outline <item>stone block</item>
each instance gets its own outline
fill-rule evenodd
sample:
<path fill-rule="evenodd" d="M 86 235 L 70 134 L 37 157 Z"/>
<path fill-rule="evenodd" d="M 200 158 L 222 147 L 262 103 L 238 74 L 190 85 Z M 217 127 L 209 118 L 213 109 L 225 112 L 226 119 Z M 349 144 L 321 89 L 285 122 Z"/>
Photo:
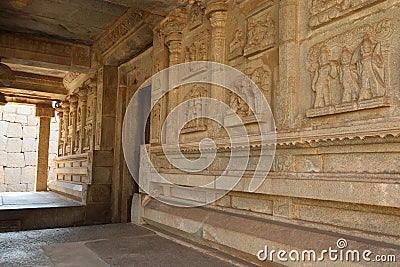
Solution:
<path fill-rule="evenodd" d="M 5 150 L 0 150 L 0 166 L 6 166 L 7 162 L 7 152 L 3 151 Z"/>
<path fill-rule="evenodd" d="M 17 110 L 17 106 L 12 104 L 8 104 L 3 107 L 3 112 L 6 113 L 16 113 Z"/>
<path fill-rule="evenodd" d="M 10 122 L 15 122 L 16 114 L 4 113 L 3 116 L 3 118 L 1 118 L 5 121 Z"/>
<path fill-rule="evenodd" d="M 22 153 L 7 153 L 7 165 L 5 166 L 13 168 L 25 167 L 25 163 L 24 154 Z"/>
<path fill-rule="evenodd" d="M 34 107 L 32 106 L 23 106 L 21 105 L 17 107 L 17 111 L 16 109 L 17 114 L 26 115 L 33 115 L 34 109 Z"/>
<path fill-rule="evenodd" d="M 0 135 L 0 151 L 4 151 L 6 150 L 7 142 L 7 137 L 5 136 Z"/>
<path fill-rule="evenodd" d="M 27 190 L 27 184 L 16 184 L 12 185 L 7 185 L 7 187 L 6 191 L 9 192 L 26 192 Z"/>
<path fill-rule="evenodd" d="M 232 196 L 232 207 L 234 208 L 253 211 L 268 214 L 272 214 L 272 209 L 273 205 L 272 201 L 264 199 L 250 198 L 238 196 Z"/>
<path fill-rule="evenodd" d="M 50 126 L 51 131 L 57 131 L 58 133 L 59 127 L 59 123 L 56 121 L 53 122 L 54 119 L 55 121 L 55 118 L 52 118 Z"/>
<path fill-rule="evenodd" d="M 36 138 L 37 136 L 37 126 L 30 126 L 26 125 L 28 126 L 23 126 L 23 136 L 24 140 L 26 138 Z"/>
<path fill-rule="evenodd" d="M 58 142 L 53 141 L 49 141 L 49 153 L 54 154 L 56 154 L 58 151 Z"/>
<path fill-rule="evenodd" d="M 7 133 L 8 126 L 9 122 L 5 121 L 0 121 L 0 135 L 6 135 Z"/>
<path fill-rule="evenodd" d="M 39 122 L 39 119 L 35 117 L 28 117 L 28 126 L 37 126 Z"/>
<path fill-rule="evenodd" d="M 50 135 L 50 141 L 58 142 L 58 131 L 55 131 L 51 130 Z"/>
<path fill-rule="evenodd" d="M 3 184 L 0 184 L 0 192 L 6 192 L 7 190 L 7 185 Z"/>
<path fill-rule="evenodd" d="M 20 184 L 21 178 L 21 168 L 11 168 L 8 167 L 4 168 L 4 180 L 5 184 L 13 185 L 18 184 Z"/>
<path fill-rule="evenodd" d="M 18 123 L 9 123 L 7 131 L 7 137 L 22 138 L 23 136 L 22 129 L 22 125 Z"/>
<path fill-rule="evenodd" d="M 37 152 L 24 152 L 25 162 L 26 165 L 29 166 L 36 166 L 37 162 Z"/>
<path fill-rule="evenodd" d="M 5 176 L 4 171 L 4 167 L 0 166 L 0 184 L 4 184 Z"/>
<path fill-rule="evenodd" d="M 27 192 L 31 192 L 35 191 L 35 184 L 34 183 L 32 184 L 27 184 L 27 189 L 26 190 Z"/>
<path fill-rule="evenodd" d="M 22 140 L 19 138 L 8 138 L 7 141 L 6 152 L 13 153 L 18 153 L 22 151 Z"/>
<path fill-rule="evenodd" d="M 21 179 L 21 183 L 33 184 L 35 183 L 36 175 L 36 167 L 31 166 L 27 166 L 27 167 L 22 168 Z"/>
<path fill-rule="evenodd" d="M 24 152 L 33 152 L 37 151 L 37 143 L 36 139 L 32 138 L 25 138 L 23 139 L 22 150 Z"/>
<path fill-rule="evenodd" d="M 28 119 L 26 115 L 15 115 L 15 122 L 23 124 L 27 124 Z"/>

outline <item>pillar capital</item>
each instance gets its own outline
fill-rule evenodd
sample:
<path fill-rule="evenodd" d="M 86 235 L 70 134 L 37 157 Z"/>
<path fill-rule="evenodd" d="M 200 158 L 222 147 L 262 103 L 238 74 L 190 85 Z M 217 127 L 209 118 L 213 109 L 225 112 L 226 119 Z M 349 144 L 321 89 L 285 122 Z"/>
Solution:
<path fill-rule="evenodd" d="M 209 4 L 206 9 L 206 14 L 210 19 L 212 27 L 224 27 L 226 22 L 227 16 L 228 5 L 226 2 L 222 1 L 218 1 Z M 221 25 L 221 22 L 223 22 L 223 25 Z M 218 24 L 213 24 L 213 22 Z"/>
<path fill-rule="evenodd" d="M 35 112 L 35 116 L 38 117 L 46 117 L 51 118 L 55 116 L 54 108 L 48 106 L 44 106 L 36 105 Z"/>

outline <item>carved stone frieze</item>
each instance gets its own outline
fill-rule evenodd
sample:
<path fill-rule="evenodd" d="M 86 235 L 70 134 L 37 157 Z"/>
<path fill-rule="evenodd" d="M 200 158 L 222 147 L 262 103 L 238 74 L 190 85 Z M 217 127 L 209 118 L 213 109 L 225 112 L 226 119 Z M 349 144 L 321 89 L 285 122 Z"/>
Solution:
<path fill-rule="evenodd" d="M 114 24 L 114 25 L 106 34 L 102 36 L 97 45 L 96 48 L 99 53 L 102 54 L 106 53 L 110 48 L 114 46 L 117 42 L 119 40 L 128 33 L 134 28 L 138 27 L 143 18 L 142 14 L 139 10 L 133 9 L 129 9 L 120 19 L 119 23 Z"/>
<path fill-rule="evenodd" d="M 267 10 L 269 11 L 262 12 L 256 15 L 252 16 L 247 19 L 247 41 L 246 45 L 244 49 L 244 55 L 247 56 L 260 52 L 273 47 L 276 42 L 276 24 L 274 16 L 272 10 Z"/>
<path fill-rule="evenodd" d="M 309 70 L 312 78 L 311 89 L 315 92 L 314 107 L 308 114 L 309 117 L 345 112 L 362 109 L 390 105 L 389 101 L 386 97 L 388 94 L 389 86 L 387 65 L 389 53 L 388 49 L 391 37 L 394 29 L 391 20 L 385 19 L 375 24 L 367 24 L 345 33 L 338 35 L 323 42 L 312 46 L 308 54 Z"/>
<path fill-rule="evenodd" d="M 310 12 L 309 26 L 314 27 L 318 27 L 330 22 L 341 17 L 343 17 L 355 11 L 384 1 L 385 0 L 359 0 L 355 1 L 347 0 L 310 0 L 311 4 L 309 12 Z"/>
<path fill-rule="evenodd" d="M 243 55 L 243 53 L 245 42 L 245 37 L 243 31 L 240 29 L 236 29 L 233 39 L 230 41 L 229 46 L 228 59 L 231 60 L 232 60 Z"/>
<path fill-rule="evenodd" d="M 185 116 L 185 122 L 187 122 L 182 130 L 182 133 L 192 132 L 197 131 L 204 130 L 206 129 L 203 119 L 198 119 L 190 120 L 190 118 L 197 118 L 205 115 L 204 110 L 205 108 L 203 102 L 199 98 L 203 97 L 207 97 L 207 91 L 205 87 L 195 84 L 189 92 L 185 98 L 185 100 L 194 99 L 189 102 L 188 101 Z"/>
<path fill-rule="evenodd" d="M 201 25 L 202 25 L 205 13 L 205 8 L 204 4 L 202 0 L 194 0 L 192 4 L 190 5 L 190 9 L 188 19 L 189 19 L 188 24 L 189 29 L 192 30 L 196 28 Z"/>

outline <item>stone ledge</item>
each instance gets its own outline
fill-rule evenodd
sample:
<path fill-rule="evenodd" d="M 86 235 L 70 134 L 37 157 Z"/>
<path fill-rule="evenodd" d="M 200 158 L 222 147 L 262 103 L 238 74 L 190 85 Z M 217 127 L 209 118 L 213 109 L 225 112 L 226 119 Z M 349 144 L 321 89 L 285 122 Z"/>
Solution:
<path fill-rule="evenodd" d="M 294 248 L 300 251 L 312 249 L 316 251 L 321 251 L 330 247 L 336 247 L 336 241 L 340 238 L 345 238 L 348 242 L 350 249 L 360 249 L 362 252 L 366 248 L 378 254 L 399 254 L 400 250 L 400 246 L 395 244 L 390 244 L 373 240 L 347 235 L 340 235 L 331 232 L 298 225 L 294 219 L 291 223 L 287 223 L 245 215 L 241 215 L 223 211 L 219 211 L 206 208 L 190 208 L 192 209 L 173 207 L 160 203 L 154 200 L 150 200 L 144 207 L 143 219 L 147 223 L 157 227 L 162 226 L 176 234 L 181 235 L 188 235 L 199 241 L 208 242 L 244 253 L 256 260 L 256 253 L 267 245 L 269 249 L 292 251 Z"/>
<path fill-rule="evenodd" d="M 57 181 L 53 181 L 48 184 L 48 188 L 52 191 L 56 192 L 74 199 L 80 201 L 81 201 L 84 205 L 86 201 L 86 197 L 87 185 L 61 181 L 55 180 Z"/>
<path fill-rule="evenodd" d="M 384 97 L 376 98 L 375 99 L 365 100 L 358 102 L 345 103 L 332 106 L 311 109 L 307 111 L 306 116 L 310 118 L 318 117 L 336 114 L 343 113 L 352 112 L 361 110 L 377 108 L 384 107 L 391 107 L 392 98 L 387 96 Z"/>

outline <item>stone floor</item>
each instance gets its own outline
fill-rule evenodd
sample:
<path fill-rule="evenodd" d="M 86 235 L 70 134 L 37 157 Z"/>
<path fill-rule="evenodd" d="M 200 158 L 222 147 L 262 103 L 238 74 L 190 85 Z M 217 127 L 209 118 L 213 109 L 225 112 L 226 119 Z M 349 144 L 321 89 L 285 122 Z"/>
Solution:
<path fill-rule="evenodd" d="M 61 207 L 80 206 L 80 203 L 71 199 L 65 197 L 53 192 L 7 192 L 3 193 L 0 193 L 0 210 L 26 209 L 39 208 L 54 208 Z"/>
<path fill-rule="evenodd" d="M 94 266 L 213 266 L 221 267 L 228 266 L 246 266 L 247 264 L 238 260 L 223 256 L 214 250 L 201 248 L 191 245 L 185 245 L 160 236 L 144 227 L 132 224 L 111 224 L 105 225 L 52 229 L 18 232 L 0 233 L 0 265 L 9 267 L 16 266 L 83 266 L 87 267 Z"/>

